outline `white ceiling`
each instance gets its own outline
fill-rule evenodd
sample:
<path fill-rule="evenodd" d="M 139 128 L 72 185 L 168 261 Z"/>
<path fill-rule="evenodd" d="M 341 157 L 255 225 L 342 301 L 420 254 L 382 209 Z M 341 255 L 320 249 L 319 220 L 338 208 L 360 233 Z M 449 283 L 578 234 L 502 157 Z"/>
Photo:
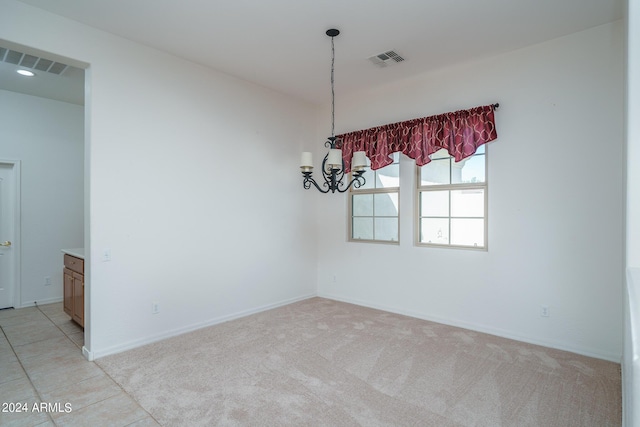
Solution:
<path fill-rule="evenodd" d="M 45 71 L 41 71 L 3 61 L 0 54 L 0 89 L 8 90 L 46 98 L 49 98 L 81 105 L 84 105 L 84 70 L 69 66 L 60 74 L 55 74 Z M 39 56 L 41 52 L 5 42 L 0 41 L 0 48 L 5 48 L 17 52 Z M 33 77 L 24 77 L 15 72 L 19 69 L 30 69 L 37 74 Z M 48 56 L 49 60 L 60 60 L 60 57 Z"/>
<path fill-rule="evenodd" d="M 20 0 L 26 3 L 247 80 L 312 103 L 324 103 L 330 100 L 330 38 L 324 34 L 328 28 L 338 28 L 342 33 L 335 39 L 336 59 L 336 95 L 407 78 L 427 71 L 478 58 L 502 53 L 620 19 L 623 15 L 623 0 L 300 0 L 55 0 Z M 378 68 L 366 58 L 393 49 L 404 57 L 406 61 L 384 68 Z"/>

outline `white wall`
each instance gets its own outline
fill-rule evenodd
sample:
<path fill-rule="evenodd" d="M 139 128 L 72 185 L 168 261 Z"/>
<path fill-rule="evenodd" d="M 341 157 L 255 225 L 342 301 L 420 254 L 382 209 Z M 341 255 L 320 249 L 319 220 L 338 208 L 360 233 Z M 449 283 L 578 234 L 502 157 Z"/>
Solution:
<path fill-rule="evenodd" d="M 406 158 L 401 165 L 400 246 L 346 242 L 346 197 L 328 198 L 318 205 L 320 216 L 318 286 L 321 295 L 604 358 L 620 362 L 622 351 L 623 227 L 623 26 L 619 22 L 480 61 L 463 64 L 346 98 L 337 93 L 337 133 L 498 102 L 496 121 L 499 138 L 488 146 L 489 251 L 413 247 L 414 162 Z M 550 306 L 550 318 L 540 317 L 540 305 Z"/>
<path fill-rule="evenodd" d="M 313 197 L 301 190 L 298 168 L 301 141 L 312 141 L 315 130 L 315 108 L 282 95 L 11 0 L 0 0 L 0 38 L 89 63 L 87 100 L 89 213 L 90 268 L 88 272 L 90 309 L 85 339 L 88 356 L 98 357 L 191 329 L 315 294 L 316 248 L 314 244 Z M 112 261 L 102 263 L 102 252 L 110 248 Z M 151 314 L 152 302 L 159 302 L 160 314 Z"/>
<path fill-rule="evenodd" d="M 62 273 L 63 263 L 62 248 L 82 247 L 84 239 L 83 231 L 84 219 L 83 199 L 84 159 L 84 145 L 83 106 L 0 90 L 0 159 L 21 160 L 21 166 L 21 279 L 20 306 L 32 305 L 36 301 L 41 304 L 62 300 Z M 45 277 L 51 277 L 51 286 L 45 286 Z"/>

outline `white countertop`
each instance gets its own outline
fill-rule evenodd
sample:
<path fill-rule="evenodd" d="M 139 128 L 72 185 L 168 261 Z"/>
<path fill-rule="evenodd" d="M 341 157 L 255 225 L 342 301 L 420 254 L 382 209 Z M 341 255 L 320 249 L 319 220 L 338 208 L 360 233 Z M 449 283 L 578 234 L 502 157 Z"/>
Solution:
<path fill-rule="evenodd" d="M 73 248 L 71 249 L 62 249 L 62 252 L 69 255 L 79 258 L 84 259 L 84 248 Z"/>

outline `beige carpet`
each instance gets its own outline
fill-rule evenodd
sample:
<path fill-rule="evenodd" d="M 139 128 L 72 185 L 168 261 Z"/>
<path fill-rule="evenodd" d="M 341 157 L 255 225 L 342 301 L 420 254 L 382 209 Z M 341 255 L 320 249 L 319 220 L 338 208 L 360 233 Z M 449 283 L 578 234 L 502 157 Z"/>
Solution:
<path fill-rule="evenodd" d="M 487 426 L 600 427 L 621 425 L 621 378 L 618 364 L 381 311 L 320 298 L 315 298 L 204 329 L 98 360 L 98 364 L 164 426 L 439 426 Z"/>

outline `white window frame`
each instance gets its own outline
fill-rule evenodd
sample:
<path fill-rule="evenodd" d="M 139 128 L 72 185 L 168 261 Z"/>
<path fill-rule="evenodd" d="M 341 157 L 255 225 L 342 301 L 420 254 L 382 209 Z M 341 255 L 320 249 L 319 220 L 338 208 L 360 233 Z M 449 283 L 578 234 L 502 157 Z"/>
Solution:
<path fill-rule="evenodd" d="M 484 154 L 480 154 L 484 157 L 484 168 L 485 178 L 483 183 L 465 183 L 449 184 L 421 185 L 421 166 L 416 166 L 415 208 L 414 235 L 415 245 L 421 247 L 456 249 L 463 249 L 479 251 L 488 251 L 488 148 L 486 144 L 484 146 Z M 451 244 L 451 219 L 462 218 L 466 217 L 451 217 L 451 191 L 466 190 L 472 190 L 474 189 L 482 189 L 484 196 L 484 211 L 483 215 L 484 239 L 484 246 L 461 245 Z M 449 216 L 437 218 L 448 218 L 449 222 L 449 244 L 421 242 L 421 233 L 422 219 L 428 216 L 422 216 L 421 195 L 426 192 L 435 192 L 438 191 L 449 191 Z M 451 174 L 451 166 L 449 169 Z"/>
<path fill-rule="evenodd" d="M 400 245 L 400 220 L 401 216 L 400 205 L 400 182 L 397 187 L 373 188 L 368 188 L 364 189 L 351 187 L 348 193 L 348 218 L 347 237 L 349 242 L 371 243 L 396 245 Z M 398 204 L 398 211 L 397 216 L 376 216 L 374 211 L 372 216 L 374 223 L 373 234 L 374 232 L 374 239 L 365 239 L 353 238 L 353 196 L 371 194 L 374 199 L 376 194 L 390 194 L 393 193 L 397 194 Z M 398 225 L 398 240 L 381 240 L 375 239 L 375 218 L 396 218 Z M 373 173 L 373 177 L 368 178 L 376 180 L 378 171 L 382 171 L 383 168 L 373 171 L 367 165 L 367 171 Z M 401 154 L 397 153 L 398 157 L 398 161 L 393 163 L 398 165 L 398 174 L 400 179 L 400 158 Z M 374 207 L 375 210 L 375 202 Z"/>

